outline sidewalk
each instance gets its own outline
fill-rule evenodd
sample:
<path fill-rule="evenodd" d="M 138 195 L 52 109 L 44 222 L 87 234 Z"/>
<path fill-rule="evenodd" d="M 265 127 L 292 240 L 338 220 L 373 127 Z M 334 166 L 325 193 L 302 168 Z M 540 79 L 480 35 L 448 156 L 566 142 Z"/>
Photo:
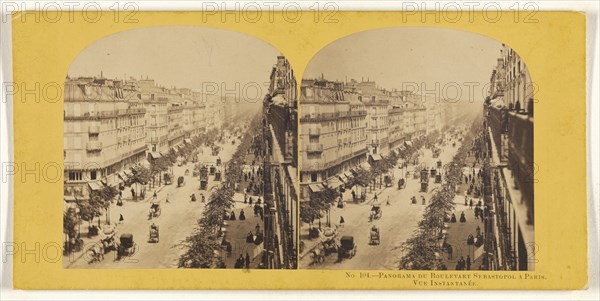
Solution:
<path fill-rule="evenodd" d="M 309 238 L 310 225 L 305 223 L 301 223 L 300 234 L 300 239 L 303 244 L 304 242 L 304 247 L 299 257 L 300 261 L 301 261 L 317 247 L 322 240 L 322 237 L 316 238 Z M 380 195 L 389 187 L 385 187 L 383 184 L 381 189 L 376 189 L 375 193 L 371 192 L 366 192 L 367 197 L 365 202 L 362 203 L 353 201 L 351 192 L 355 187 L 351 189 L 347 189 L 343 194 L 342 192 L 342 197 L 345 202 L 345 206 L 368 206 L 372 205 L 375 201 L 374 195 Z M 321 228 L 326 228 L 326 222 L 321 222 Z M 313 224 L 314 228 L 319 226 L 318 221 Z M 369 191 L 368 187 L 363 188 L 367 191 Z M 330 221 L 333 226 L 336 222 Z M 375 187 L 379 187 L 379 183 L 377 183 Z M 332 205 L 333 207 L 337 206 L 337 203 Z M 385 200 L 378 199 L 380 202 Z M 300 266 L 304 266 L 301 263 Z"/>
<path fill-rule="evenodd" d="M 150 202 L 153 197 L 154 189 L 145 199 L 136 201 L 125 199 L 122 206 L 116 206 L 116 199 L 110 206 L 111 217 L 110 218 L 110 224 L 106 224 L 106 211 L 99 217 L 100 223 L 100 227 L 98 231 L 98 235 L 92 237 L 88 237 L 89 227 L 90 225 L 94 226 L 98 226 L 98 218 L 94 219 L 90 224 L 85 221 L 81 221 L 80 230 L 80 237 L 83 242 L 81 250 L 64 255 L 63 262 L 63 266 L 67 267 L 80 260 L 86 254 L 88 249 L 99 242 L 105 236 L 103 232 L 107 229 L 113 229 L 115 233 L 118 232 L 118 226 L 119 224 L 115 212 L 120 211 L 128 207 L 128 204 L 137 204 Z M 166 187 L 172 185 L 164 185 L 156 189 L 158 197 L 157 202 L 162 203 L 167 195 L 158 193 Z M 65 263 L 64 260 L 68 260 L 68 263 Z"/>

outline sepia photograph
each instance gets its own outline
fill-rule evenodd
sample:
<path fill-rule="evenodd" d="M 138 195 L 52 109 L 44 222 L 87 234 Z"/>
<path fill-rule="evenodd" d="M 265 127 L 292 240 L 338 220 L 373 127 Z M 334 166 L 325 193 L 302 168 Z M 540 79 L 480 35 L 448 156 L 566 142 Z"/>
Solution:
<path fill-rule="evenodd" d="M 525 63 L 509 45 L 482 35 L 456 30 L 419 27 L 398 27 L 366 31 L 341 38 L 326 46 L 312 58 L 302 78 L 300 93 L 300 226 L 299 265 L 301 269 L 344 270 L 534 270 L 535 265 L 533 165 L 533 83 Z"/>
<path fill-rule="evenodd" d="M 164 268 L 297 269 L 298 206 L 297 185 L 298 162 L 297 131 L 297 88 L 293 70 L 285 57 L 276 48 L 261 40 L 241 33 L 215 28 L 162 26 L 128 30 L 99 39 L 82 50 L 71 64 L 64 82 L 64 203 L 63 225 L 64 247 L 63 267 L 74 269 L 160 269 Z"/>

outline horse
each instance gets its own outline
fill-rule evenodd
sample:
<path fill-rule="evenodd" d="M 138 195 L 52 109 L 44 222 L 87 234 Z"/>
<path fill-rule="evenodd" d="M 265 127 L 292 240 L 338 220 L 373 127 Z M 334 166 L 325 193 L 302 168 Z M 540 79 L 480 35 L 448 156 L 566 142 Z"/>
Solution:
<path fill-rule="evenodd" d="M 323 245 L 321 244 L 320 244 L 312 250 L 312 264 L 316 264 L 320 263 L 324 261 L 324 256 L 325 250 Z"/>

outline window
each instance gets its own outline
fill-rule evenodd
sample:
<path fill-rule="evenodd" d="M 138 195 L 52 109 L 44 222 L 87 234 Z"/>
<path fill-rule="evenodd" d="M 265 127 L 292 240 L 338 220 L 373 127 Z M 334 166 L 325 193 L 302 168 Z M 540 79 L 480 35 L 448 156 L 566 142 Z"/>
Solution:
<path fill-rule="evenodd" d="M 69 180 L 72 181 L 80 181 L 82 178 L 82 173 L 80 172 L 69 172 Z"/>
<path fill-rule="evenodd" d="M 311 143 L 319 143 L 319 136 L 310 136 L 309 141 Z"/>
<path fill-rule="evenodd" d="M 317 173 L 311 173 L 311 182 L 316 182 L 317 180 Z"/>
<path fill-rule="evenodd" d="M 96 180 L 97 178 L 97 172 L 95 171 L 91 171 L 90 174 L 90 179 L 92 180 Z"/>

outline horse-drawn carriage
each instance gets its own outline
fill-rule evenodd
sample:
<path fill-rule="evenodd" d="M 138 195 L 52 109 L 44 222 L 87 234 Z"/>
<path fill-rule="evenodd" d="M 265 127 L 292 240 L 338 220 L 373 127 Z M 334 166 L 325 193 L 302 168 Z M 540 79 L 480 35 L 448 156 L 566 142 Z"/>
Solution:
<path fill-rule="evenodd" d="M 341 262 L 343 258 L 351 258 L 355 256 L 357 251 L 357 249 L 353 236 L 343 236 L 340 240 L 340 244 L 338 248 L 338 260 Z"/>
<path fill-rule="evenodd" d="M 134 241 L 133 239 L 133 235 L 130 233 L 125 233 L 120 236 L 119 243 L 117 247 L 117 258 L 120 259 L 121 257 L 128 256 L 132 256 L 135 252 L 137 248 L 137 246 Z"/>
<path fill-rule="evenodd" d="M 200 169 L 199 173 L 200 181 L 200 189 L 202 190 L 206 190 L 208 185 L 208 169 L 206 166 L 202 166 Z"/>
<path fill-rule="evenodd" d="M 391 187 L 393 186 L 393 182 L 394 178 L 393 174 L 388 174 L 384 176 L 385 187 Z"/>
<path fill-rule="evenodd" d="M 371 221 L 379 219 L 382 217 L 382 213 L 381 206 L 379 205 L 373 205 L 370 212 L 369 221 Z"/>
<path fill-rule="evenodd" d="M 150 227 L 149 230 L 149 237 L 148 241 L 158 243 L 159 241 L 159 226 L 153 223 Z"/>
<path fill-rule="evenodd" d="M 163 176 L 163 178 L 165 185 L 171 185 L 172 183 L 172 178 L 171 174 L 168 173 L 164 173 Z"/>
<path fill-rule="evenodd" d="M 371 229 L 369 239 L 369 244 L 372 245 L 379 245 L 380 243 L 380 231 L 378 227 L 374 226 Z"/>
<path fill-rule="evenodd" d="M 427 169 L 425 168 L 423 169 L 422 169 L 420 174 L 421 176 L 421 192 L 427 192 L 428 190 L 429 177 L 429 173 Z"/>
<path fill-rule="evenodd" d="M 406 180 L 404 178 L 400 178 L 398 181 L 398 189 L 404 189 L 406 186 Z"/>
<path fill-rule="evenodd" d="M 435 177 L 435 183 L 441 183 L 442 181 L 442 177 L 441 173 L 438 173 Z"/>
<path fill-rule="evenodd" d="M 151 203 L 151 206 L 149 212 L 149 219 L 155 218 L 160 216 L 161 212 L 160 204 L 156 203 Z"/>
<path fill-rule="evenodd" d="M 214 175 L 217 169 L 216 168 L 214 165 L 211 165 L 209 169 L 209 173 L 210 175 Z"/>
<path fill-rule="evenodd" d="M 220 169 L 217 169 L 215 172 L 214 176 L 214 180 L 217 181 L 221 181 L 222 177 L 222 173 Z"/>

